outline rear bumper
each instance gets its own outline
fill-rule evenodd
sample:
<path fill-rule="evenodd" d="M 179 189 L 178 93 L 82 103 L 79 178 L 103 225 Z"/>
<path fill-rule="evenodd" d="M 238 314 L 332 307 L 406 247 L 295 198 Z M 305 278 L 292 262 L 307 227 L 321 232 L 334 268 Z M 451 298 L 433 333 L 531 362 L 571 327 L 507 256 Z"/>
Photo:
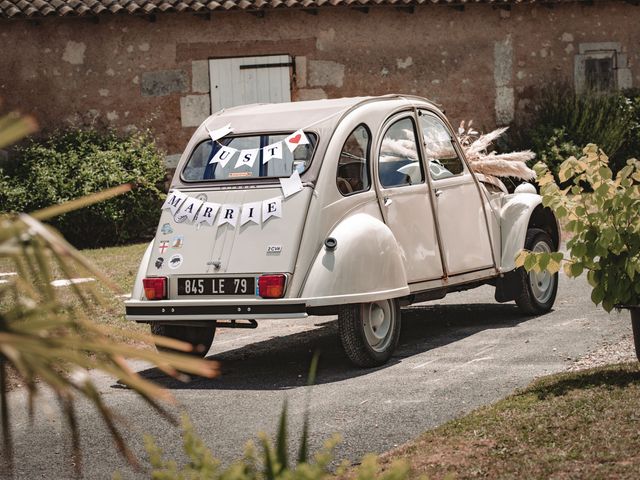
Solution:
<path fill-rule="evenodd" d="M 298 299 L 283 299 L 271 301 L 262 300 L 239 302 L 219 302 L 193 301 L 179 301 L 171 300 L 150 302 L 146 301 L 129 301 L 125 303 L 127 320 L 139 322 L 164 321 L 203 321 L 221 319 L 265 319 L 288 318 L 307 318 L 306 304 Z"/>
<path fill-rule="evenodd" d="M 213 320 L 256 319 L 307 318 L 309 309 L 367 302 L 390 298 L 399 298 L 410 293 L 408 286 L 398 289 L 320 297 L 302 298 L 264 299 L 260 298 L 236 299 L 231 298 L 201 299 L 174 299 L 155 301 L 132 299 L 125 302 L 127 320 L 139 322 L 168 321 L 209 321 Z"/>

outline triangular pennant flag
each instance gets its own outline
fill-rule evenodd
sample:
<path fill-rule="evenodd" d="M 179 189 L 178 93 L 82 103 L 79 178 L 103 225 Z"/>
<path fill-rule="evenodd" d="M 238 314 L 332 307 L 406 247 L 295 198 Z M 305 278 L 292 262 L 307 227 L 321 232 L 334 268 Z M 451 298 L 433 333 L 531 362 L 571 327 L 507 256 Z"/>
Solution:
<path fill-rule="evenodd" d="M 177 190 L 171 190 L 168 194 L 164 204 L 163 203 L 162 209 L 167 209 L 167 208 L 171 210 L 172 215 L 175 215 L 181 205 L 188 196 Z"/>
<path fill-rule="evenodd" d="M 240 222 L 241 226 L 251 221 L 257 224 L 261 224 L 261 218 L 262 202 L 251 203 L 243 204 L 241 213 Z"/>
<path fill-rule="evenodd" d="M 233 132 L 233 129 L 230 124 L 228 124 L 220 129 L 210 130 L 205 126 L 210 136 L 212 141 L 214 142 Z"/>
<path fill-rule="evenodd" d="M 235 165 L 235 168 L 245 165 L 252 168 L 258 155 L 259 149 L 249 149 L 241 151 L 238 159 Z"/>
<path fill-rule="evenodd" d="M 282 218 L 282 197 L 278 197 L 262 201 L 262 220 L 264 224 L 269 218 L 274 217 Z"/>
<path fill-rule="evenodd" d="M 298 130 L 284 139 L 285 142 L 292 153 L 296 149 L 298 145 L 305 144 L 309 144 L 309 141 L 306 136 L 302 130 Z"/>
<path fill-rule="evenodd" d="M 204 202 L 196 198 L 188 198 L 183 204 L 180 212 L 186 216 L 189 222 L 193 221 L 196 214 Z"/>
<path fill-rule="evenodd" d="M 289 177 L 281 178 L 279 179 L 283 193 L 284 197 L 287 198 L 303 189 L 303 185 L 300 178 L 298 171 L 297 170 Z"/>
<path fill-rule="evenodd" d="M 278 159 L 282 159 L 282 142 L 278 142 L 273 144 L 263 147 L 263 164 L 266 164 L 270 159 L 274 158 Z"/>
<path fill-rule="evenodd" d="M 204 202 L 198 214 L 198 218 L 196 223 L 200 224 L 206 222 L 209 226 L 213 225 L 213 223 L 220 207 L 220 204 L 207 202 Z"/>
<path fill-rule="evenodd" d="M 231 147 L 226 146 L 222 146 L 216 154 L 209 163 L 218 163 L 224 168 L 229 161 L 233 158 L 237 150 Z"/>
<path fill-rule="evenodd" d="M 240 212 L 240 205 L 234 204 L 225 204 L 221 206 L 218 221 L 218 225 L 222 225 L 227 223 L 234 227 L 236 226 Z"/>

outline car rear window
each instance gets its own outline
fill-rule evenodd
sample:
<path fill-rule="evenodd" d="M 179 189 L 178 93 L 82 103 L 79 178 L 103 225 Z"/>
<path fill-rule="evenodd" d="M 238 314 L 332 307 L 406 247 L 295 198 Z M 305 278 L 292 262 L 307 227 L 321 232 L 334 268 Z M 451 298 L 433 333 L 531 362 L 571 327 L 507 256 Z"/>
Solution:
<path fill-rule="evenodd" d="M 292 132 L 287 133 L 226 137 L 216 141 L 208 140 L 199 143 L 193 150 L 181 174 L 183 180 L 190 181 L 244 180 L 254 178 L 281 177 L 288 177 L 295 171 L 302 173 L 309 167 L 317 141 L 316 135 L 304 132 L 309 144 L 300 144 L 291 152 L 284 141 Z M 237 151 L 227 159 L 227 164 L 217 163 L 210 163 L 223 147 L 229 147 Z M 265 163 L 266 156 L 264 148 L 279 143 L 281 144 L 282 158 L 271 158 Z M 251 165 L 237 163 L 243 151 L 255 151 L 257 148 L 257 156 Z"/>

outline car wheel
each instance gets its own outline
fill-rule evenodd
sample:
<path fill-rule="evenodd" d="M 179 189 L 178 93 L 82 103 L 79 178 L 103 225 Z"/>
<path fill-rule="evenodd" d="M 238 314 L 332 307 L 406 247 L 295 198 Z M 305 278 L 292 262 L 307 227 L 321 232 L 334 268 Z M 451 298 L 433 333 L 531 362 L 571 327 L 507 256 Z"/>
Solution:
<path fill-rule="evenodd" d="M 185 353 L 199 357 L 204 357 L 208 352 L 212 344 L 216 328 L 208 326 L 204 327 L 169 325 L 158 323 L 151 323 L 151 330 L 153 334 L 171 338 L 191 344 L 192 348 L 192 352 L 185 352 L 162 346 L 156 345 L 157 351 L 173 353 Z"/>
<path fill-rule="evenodd" d="M 387 362 L 395 350 L 399 339 L 401 320 L 399 302 L 395 299 L 389 299 L 369 303 L 346 305 L 340 307 L 338 317 L 339 335 L 342 346 L 347 356 L 354 365 L 361 367 L 372 367 L 381 365 Z"/>
<path fill-rule="evenodd" d="M 522 288 L 520 296 L 516 299 L 516 303 L 526 314 L 538 314 L 548 312 L 552 307 L 555 301 L 558 287 L 558 272 L 552 275 L 548 271 L 544 271 L 537 273 L 532 270 L 527 273 L 522 266 L 519 269 Z M 537 253 L 545 252 L 549 253 L 554 251 L 553 243 L 549 235 L 544 230 L 532 228 L 527 231 L 525 243 L 525 249 Z"/>

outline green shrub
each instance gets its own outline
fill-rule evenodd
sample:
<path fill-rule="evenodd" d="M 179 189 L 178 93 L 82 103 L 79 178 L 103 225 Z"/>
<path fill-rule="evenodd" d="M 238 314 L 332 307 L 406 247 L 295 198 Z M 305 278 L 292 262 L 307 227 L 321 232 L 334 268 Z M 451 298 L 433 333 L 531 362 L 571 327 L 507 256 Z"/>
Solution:
<path fill-rule="evenodd" d="M 627 158 L 637 156 L 637 149 L 640 144 L 640 98 L 635 92 L 617 93 L 588 92 L 577 94 L 568 86 L 547 88 L 537 101 L 537 109 L 533 117 L 527 120 L 527 124 L 515 128 L 520 131 L 513 136 L 520 139 L 521 147 L 531 148 L 537 155 L 537 159 L 547 164 L 557 179 L 557 169 L 564 159 L 570 156 L 579 156 L 581 150 L 578 146 L 595 143 L 609 153 L 614 174 L 623 167 Z"/>
<path fill-rule="evenodd" d="M 542 138 L 536 138 L 536 160 L 545 163 L 551 171 L 557 173 L 561 164 L 563 163 L 565 159 L 571 156 L 579 156 L 583 150 L 575 144 L 567 133 L 565 127 L 554 129 L 546 139 Z"/>
<path fill-rule="evenodd" d="M 290 462 L 287 456 L 286 427 L 286 405 L 282 413 L 278 436 L 275 447 L 265 434 L 259 436 L 261 447 L 258 452 L 252 443 L 247 444 L 243 458 L 224 468 L 195 432 L 191 423 L 185 415 L 183 419 L 183 450 L 188 460 L 186 464 L 179 466 L 176 461 L 165 459 L 161 450 L 150 436 L 145 437 L 145 445 L 151 466 L 151 479 L 156 480 L 315 480 L 334 478 L 336 473 L 331 467 L 334 449 L 339 441 L 337 435 L 327 441 L 322 449 L 315 453 L 312 458 L 308 458 L 306 452 L 307 433 L 303 433 L 300 452 L 296 463 Z M 384 480 L 403 480 L 408 478 L 409 466 L 403 461 L 394 462 L 387 471 L 381 472 L 375 455 L 366 455 L 352 478 L 359 480 L 379 479 Z M 349 466 L 344 464 L 339 467 L 337 472 L 340 477 Z"/>
<path fill-rule="evenodd" d="M 125 183 L 133 183 L 136 187 L 128 194 L 55 218 L 51 222 L 76 247 L 97 247 L 127 243 L 152 236 L 159 217 L 163 194 L 160 187 L 165 175 L 161 154 L 148 132 L 136 132 L 122 137 L 111 131 L 107 132 L 69 130 L 56 133 L 45 140 L 33 141 L 15 150 L 15 160 L 4 171 L 0 170 L 0 210 L 23 212 L 33 211 Z"/>

